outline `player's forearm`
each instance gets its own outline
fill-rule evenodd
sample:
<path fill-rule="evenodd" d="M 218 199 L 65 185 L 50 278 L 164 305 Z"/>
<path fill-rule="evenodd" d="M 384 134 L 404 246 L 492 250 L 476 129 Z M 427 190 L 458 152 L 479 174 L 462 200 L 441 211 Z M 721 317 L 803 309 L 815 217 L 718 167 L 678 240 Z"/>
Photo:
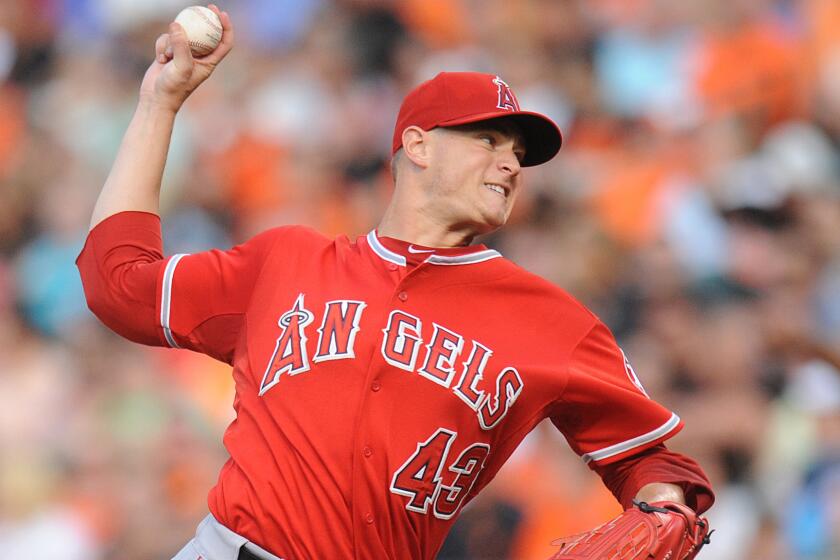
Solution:
<path fill-rule="evenodd" d="M 117 157 L 95 205 L 90 225 L 91 229 L 104 219 L 119 212 L 132 210 L 158 213 L 160 185 L 168 151 L 176 113 L 172 110 L 161 106 L 148 100 L 141 99 L 120 146 Z"/>

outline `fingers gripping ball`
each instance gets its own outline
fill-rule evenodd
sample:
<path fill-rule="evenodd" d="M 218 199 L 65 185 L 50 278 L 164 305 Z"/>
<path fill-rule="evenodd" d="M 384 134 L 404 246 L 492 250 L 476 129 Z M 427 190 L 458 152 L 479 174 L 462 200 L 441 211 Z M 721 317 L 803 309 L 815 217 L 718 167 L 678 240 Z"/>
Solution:
<path fill-rule="evenodd" d="M 183 10 L 176 16 L 175 21 L 181 25 L 185 32 L 189 41 L 190 50 L 194 56 L 204 56 L 212 52 L 220 43 L 223 31 L 222 24 L 217 14 L 208 8 L 201 6 L 191 6 Z"/>
<path fill-rule="evenodd" d="M 637 501 L 634 506 L 610 521 L 589 532 L 556 540 L 551 544 L 560 545 L 560 550 L 549 560 L 690 560 L 696 557 L 701 548 L 710 542 L 708 520 L 699 517 L 688 507 L 670 502 L 657 502 L 652 504 Z"/>

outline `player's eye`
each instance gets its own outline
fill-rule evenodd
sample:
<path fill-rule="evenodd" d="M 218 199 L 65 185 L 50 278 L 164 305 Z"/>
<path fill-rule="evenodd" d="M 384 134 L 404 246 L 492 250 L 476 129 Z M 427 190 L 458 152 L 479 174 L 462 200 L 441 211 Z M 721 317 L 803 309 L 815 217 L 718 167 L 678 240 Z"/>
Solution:
<path fill-rule="evenodd" d="M 482 141 L 492 146 L 496 146 L 496 141 L 495 137 L 491 134 L 487 133 L 482 133 L 478 136 L 481 141 Z"/>

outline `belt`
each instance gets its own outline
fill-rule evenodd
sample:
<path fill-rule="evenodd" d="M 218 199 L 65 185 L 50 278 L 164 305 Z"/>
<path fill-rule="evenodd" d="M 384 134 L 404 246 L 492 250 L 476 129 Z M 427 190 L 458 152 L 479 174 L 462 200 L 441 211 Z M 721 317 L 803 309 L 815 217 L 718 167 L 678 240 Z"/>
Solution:
<path fill-rule="evenodd" d="M 264 560 L 258 556 L 254 553 L 250 551 L 243 545 L 239 550 L 238 556 L 238 560 Z"/>

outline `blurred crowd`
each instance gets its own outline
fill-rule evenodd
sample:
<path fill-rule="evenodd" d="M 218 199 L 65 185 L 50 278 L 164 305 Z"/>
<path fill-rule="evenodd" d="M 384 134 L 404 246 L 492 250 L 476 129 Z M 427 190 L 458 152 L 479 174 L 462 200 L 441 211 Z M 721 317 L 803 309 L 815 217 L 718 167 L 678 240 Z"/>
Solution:
<path fill-rule="evenodd" d="M 230 246 L 269 226 L 301 222 L 330 235 L 362 235 L 374 227 L 392 188 L 388 148 L 398 106 L 407 89 L 445 69 L 495 72 L 511 84 L 523 106 L 549 114 L 564 130 L 565 146 L 552 163 L 526 171 L 526 190 L 507 228 L 483 241 L 517 263 L 567 289 L 610 325 L 649 393 L 682 417 L 687 426 L 668 446 L 697 458 L 712 478 L 718 501 L 708 516 L 717 530 L 704 560 L 826 560 L 840 557 L 840 3 L 834 0 L 239 0 L 224 4 L 236 27 L 236 47 L 211 79 L 192 96 L 178 117 L 161 194 L 166 253 Z M 86 235 L 90 213 L 134 108 L 141 77 L 153 58 L 153 41 L 186 3 L 180 0 L 4 0 L 0 4 L 0 533 L 0 557 L 17 560 L 168 559 L 189 538 L 206 511 L 206 495 L 226 457 L 220 436 L 232 416 L 232 384 L 227 366 L 195 353 L 135 346 L 110 333 L 88 313 L 74 262 Z M 587 529 L 615 515 L 620 507 L 551 425 L 539 425 L 486 491 L 466 509 L 440 554 L 440 559 L 546 558 L 553 538 Z"/>

